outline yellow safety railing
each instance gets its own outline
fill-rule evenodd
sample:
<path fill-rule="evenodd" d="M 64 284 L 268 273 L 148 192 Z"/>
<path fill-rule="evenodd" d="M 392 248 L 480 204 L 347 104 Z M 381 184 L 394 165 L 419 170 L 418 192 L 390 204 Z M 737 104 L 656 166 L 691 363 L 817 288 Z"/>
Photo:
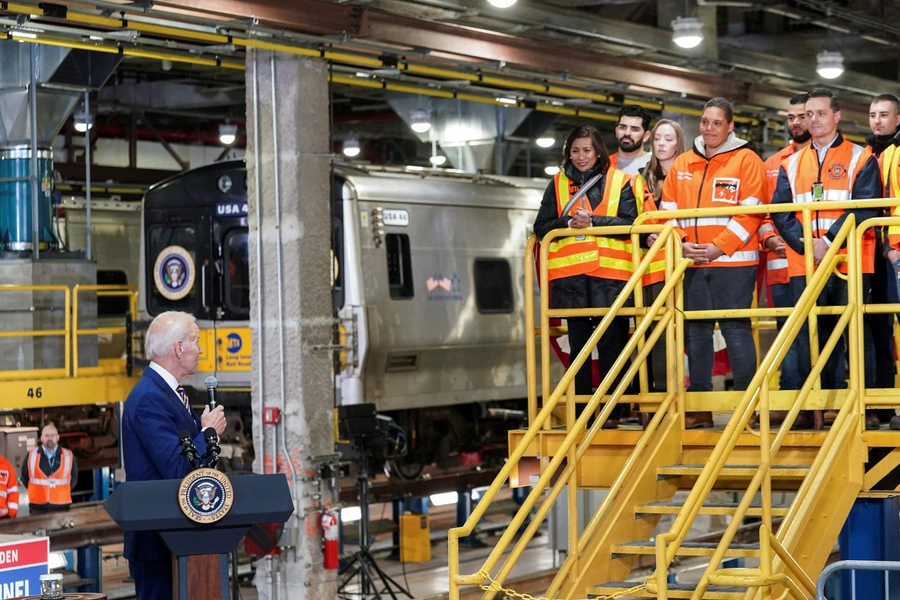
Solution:
<path fill-rule="evenodd" d="M 68 376 L 71 362 L 71 350 L 69 339 L 71 329 L 70 314 L 70 289 L 64 285 L 0 285 L 0 292 L 39 292 L 62 293 L 64 297 L 63 307 L 64 315 L 64 329 L 0 331 L 0 338 L 17 337 L 29 338 L 48 337 L 63 337 L 63 368 L 52 368 L 6 371 L 0 372 L 0 381 L 18 379 L 25 377 L 37 378 L 42 377 L 52 378 Z"/>
<path fill-rule="evenodd" d="M 0 285 L 0 293 L 30 292 L 59 293 L 63 295 L 63 304 L 55 309 L 62 312 L 64 325 L 62 329 L 40 329 L 0 331 L 0 338 L 20 337 L 25 338 L 62 337 L 61 357 L 63 366 L 58 368 L 0 371 L 0 381 L 11 381 L 26 378 L 44 378 L 53 379 L 79 376 L 77 336 L 106 334 L 113 335 L 122 335 L 126 333 L 126 327 L 100 327 L 89 329 L 79 329 L 78 323 L 79 313 L 79 295 L 86 292 L 95 292 L 98 297 L 113 296 L 128 297 L 131 314 L 137 314 L 137 292 L 135 286 L 111 285 L 77 285 L 70 289 L 67 285 Z M 86 369 L 81 367 L 82 374 L 107 373 L 100 367 L 91 367 Z M 122 367 L 115 372 L 125 372 L 124 361 Z"/>
<path fill-rule="evenodd" d="M 579 417 L 575 418 L 574 375 L 590 356 L 593 349 L 636 287 L 658 252 L 666 248 L 670 259 L 680 255 L 680 245 L 666 242 L 677 240 L 672 223 L 663 226 L 625 227 L 553 230 L 545 237 L 542 244 L 541 279 L 546 282 L 546 250 L 549 240 L 559 237 L 600 232 L 604 235 L 631 235 L 636 253 L 640 253 L 639 234 L 659 232 L 659 237 L 650 248 L 580 353 L 572 359 L 570 367 L 552 393 L 545 395 L 543 408 L 537 413 L 536 398 L 530 396 L 530 411 L 536 413 L 527 432 L 463 526 L 451 529 L 448 536 L 450 600 L 458 600 L 460 585 L 481 585 L 485 590 L 484 599 L 490 600 L 497 592 L 565 486 L 569 486 L 570 518 L 577 513 L 577 492 L 576 467 L 609 416 L 653 346 L 666 330 L 672 336 L 670 325 L 674 316 L 674 290 L 680 286 L 683 274 L 692 261 L 683 258 L 672 268 L 672 260 L 668 261 L 669 277 L 663 289 L 646 313 L 624 350 L 589 401 Z M 459 538 L 470 535 L 492 501 L 539 432 L 549 424 L 550 415 L 565 393 L 569 433 L 555 455 L 544 468 L 538 480 L 479 571 L 468 575 L 459 574 Z M 568 457 L 567 464 L 495 577 L 491 575 L 505 551 L 557 471 Z M 670 394 L 663 410 L 659 410 L 629 460 L 626 470 L 633 468 L 671 404 L 675 394 Z M 635 351 L 638 355 L 587 431 L 587 424 L 600 405 L 616 377 L 624 368 Z M 526 311 L 533 321 L 533 278 L 530 265 L 526 270 Z M 567 560 L 568 569 L 578 571 L 578 559 Z M 575 528 L 574 547 L 585 547 Z M 529 393 L 533 392 L 536 380 L 529 373 Z M 651 333 L 650 326 L 657 315 L 661 318 Z M 596 517 L 589 525 L 592 531 L 600 522 Z M 542 318 L 543 331 L 549 327 L 548 319 Z M 620 476 L 615 485 L 620 486 L 626 477 Z M 534 240 L 530 240 L 528 250 L 529 254 L 533 249 Z M 668 310 L 660 312 L 665 303 Z M 529 339 L 534 340 L 533 330 Z"/>
<path fill-rule="evenodd" d="M 72 313 L 73 317 L 72 334 L 72 352 L 73 356 L 72 369 L 72 375 L 76 377 L 79 375 L 79 370 L 92 373 L 97 372 L 97 367 L 91 367 L 85 368 L 79 367 L 78 340 L 80 335 L 126 335 L 126 325 L 118 327 L 99 327 L 88 329 L 79 329 L 79 301 L 81 293 L 95 292 L 97 297 L 127 297 L 129 302 L 129 310 L 132 316 L 137 316 L 138 295 L 137 286 L 125 285 L 95 285 L 91 284 L 85 285 L 79 284 L 73 287 L 73 302 Z M 125 373 L 125 365 L 123 361 L 120 371 Z"/>

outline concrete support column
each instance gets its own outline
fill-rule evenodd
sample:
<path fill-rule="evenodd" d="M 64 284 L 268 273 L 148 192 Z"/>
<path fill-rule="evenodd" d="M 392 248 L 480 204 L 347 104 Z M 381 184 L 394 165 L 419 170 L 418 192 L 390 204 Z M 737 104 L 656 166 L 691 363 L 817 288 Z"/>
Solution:
<path fill-rule="evenodd" d="M 314 505 L 315 482 L 304 480 L 317 469 L 310 457 L 333 453 L 333 389 L 330 353 L 313 347 L 331 344 L 332 328 L 330 239 L 331 235 L 330 209 L 331 168 L 327 66 L 325 61 L 278 53 L 250 51 L 247 60 L 247 161 L 251 298 L 253 432 L 255 456 L 254 471 L 261 473 L 284 472 L 292 489 L 296 510 L 278 544 L 283 549 L 280 557 L 259 561 L 256 581 L 260 600 L 336 597 L 335 572 L 323 570 L 322 537 L 315 514 L 306 517 L 304 510 Z M 263 407 L 281 409 L 281 424 L 262 424 Z"/>

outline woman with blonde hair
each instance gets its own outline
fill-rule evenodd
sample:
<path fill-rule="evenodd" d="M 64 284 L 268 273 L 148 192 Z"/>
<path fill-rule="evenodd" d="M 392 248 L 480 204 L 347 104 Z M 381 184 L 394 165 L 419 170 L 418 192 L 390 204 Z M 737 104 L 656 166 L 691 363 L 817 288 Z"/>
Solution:
<path fill-rule="evenodd" d="M 677 122 L 667 119 L 660 119 L 651 131 L 651 159 L 642 174 L 652 198 L 652 205 L 647 201 L 643 211 L 658 210 L 664 181 L 676 157 L 685 151 L 685 140 L 683 130 Z M 653 263 L 642 281 L 645 306 L 649 306 L 658 296 L 664 284 L 665 276 L 665 262 L 662 254 L 657 254 L 658 259 Z M 650 360 L 650 374 L 652 378 L 652 391 L 665 392 L 667 372 L 665 343 L 658 342 L 651 351 Z M 647 237 L 647 248 L 657 239 L 656 233 Z"/>

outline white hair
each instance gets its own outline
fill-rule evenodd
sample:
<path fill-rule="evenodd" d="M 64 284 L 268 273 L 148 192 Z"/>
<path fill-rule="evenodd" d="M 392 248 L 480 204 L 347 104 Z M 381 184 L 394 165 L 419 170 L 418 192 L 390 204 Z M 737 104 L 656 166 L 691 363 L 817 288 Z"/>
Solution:
<path fill-rule="evenodd" d="M 151 323 L 145 336 L 145 347 L 146 353 L 151 360 L 164 357 L 170 352 L 178 341 L 186 342 L 190 341 L 192 325 L 196 322 L 195 317 L 188 313 L 177 311 L 168 311 L 158 315 Z"/>

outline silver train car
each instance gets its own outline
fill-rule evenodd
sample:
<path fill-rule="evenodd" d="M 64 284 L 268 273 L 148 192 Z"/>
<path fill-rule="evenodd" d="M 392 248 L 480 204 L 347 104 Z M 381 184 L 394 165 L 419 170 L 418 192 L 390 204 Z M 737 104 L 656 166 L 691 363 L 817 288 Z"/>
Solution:
<path fill-rule="evenodd" d="M 378 410 L 391 416 L 407 433 L 409 453 L 398 472 L 413 477 L 425 463 L 448 467 L 501 460 L 506 451 L 506 431 L 523 419 L 526 391 L 523 251 L 547 180 L 418 172 L 407 169 L 335 167 L 332 196 L 333 251 L 335 263 L 333 288 L 334 314 L 340 322 L 344 349 L 336 361 L 336 406 L 374 401 Z M 201 372 L 187 382 L 201 401 L 205 376 L 216 375 L 225 405 L 244 408 L 243 423 L 249 416 L 250 365 L 248 244 L 246 171 L 241 161 L 228 161 L 188 171 L 152 187 L 144 198 L 140 285 L 141 317 L 146 320 L 166 310 L 184 310 L 197 315 L 202 332 Z"/>

